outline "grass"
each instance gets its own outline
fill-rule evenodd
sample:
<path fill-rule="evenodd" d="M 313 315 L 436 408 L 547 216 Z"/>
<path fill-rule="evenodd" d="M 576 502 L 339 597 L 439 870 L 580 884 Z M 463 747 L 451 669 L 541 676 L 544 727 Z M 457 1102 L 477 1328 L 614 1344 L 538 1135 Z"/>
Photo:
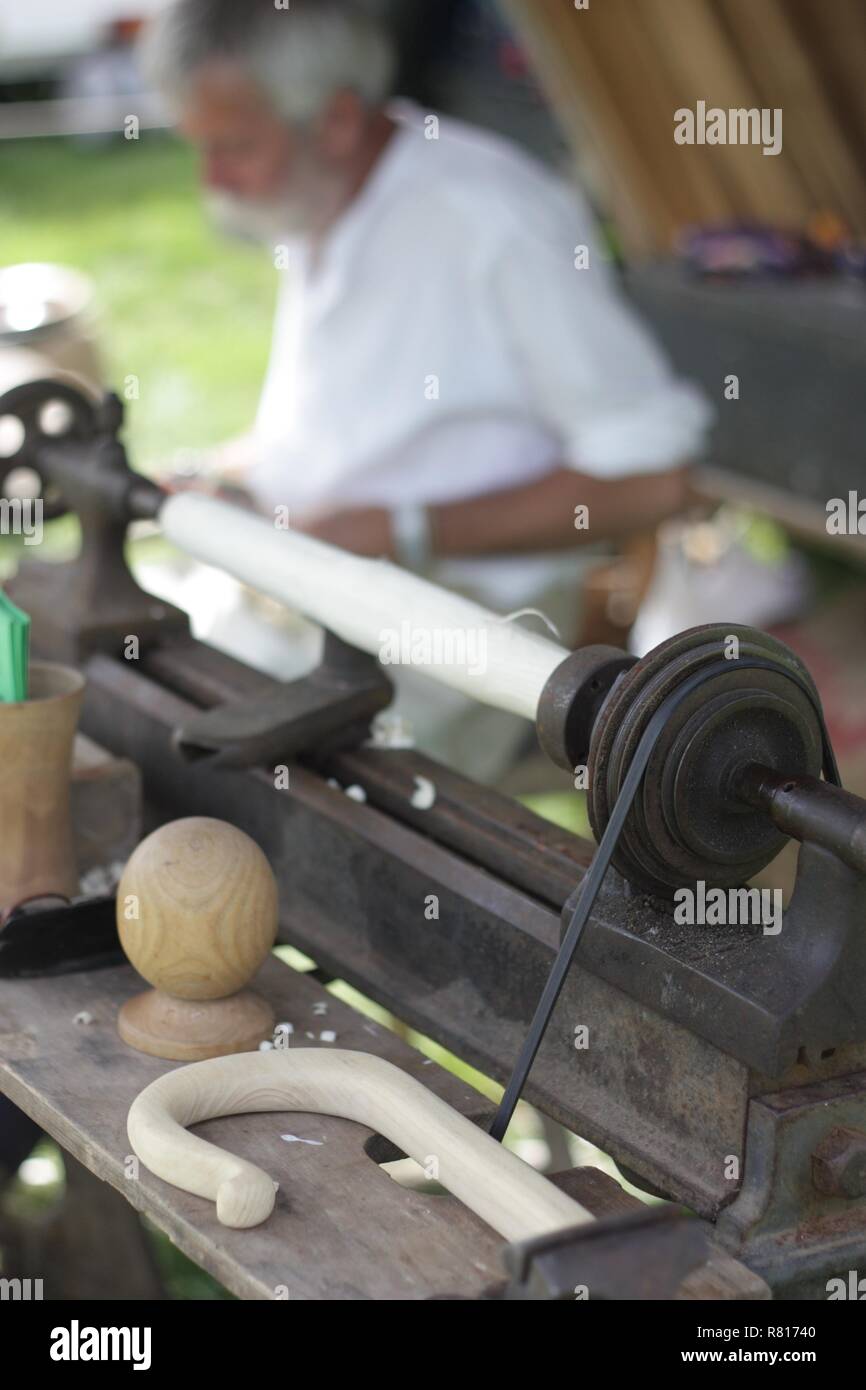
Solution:
<path fill-rule="evenodd" d="M 128 376 L 138 377 L 140 398 L 128 404 L 128 438 L 134 463 L 145 471 L 180 450 L 215 443 L 245 430 L 252 421 L 268 356 L 277 273 L 265 252 L 221 239 L 209 227 L 199 199 L 194 157 L 170 136 L 143 134 L 141 140 L 93 144 L 59 140 L 0 141 L 0 264 L 47 260 L 77 268 L 92 277 L 96 293 L 96 327 L 104 352 L 107 382 L 122 389 Z"/>

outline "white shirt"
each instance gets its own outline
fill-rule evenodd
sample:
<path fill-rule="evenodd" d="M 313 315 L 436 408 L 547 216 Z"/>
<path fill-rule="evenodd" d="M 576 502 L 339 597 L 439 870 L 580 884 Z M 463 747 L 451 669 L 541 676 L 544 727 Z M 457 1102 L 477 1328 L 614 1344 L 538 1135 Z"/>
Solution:
<path fill-rule="evenodd" d="M 580 194 L 511 143 L 452 119 L 431 116 L 401 100 L 388 109 L 399 125 L 362 189 L 329 234 L 314 272 L 303 240 L 286 240 L 288 268 L 282 271 L 271 358 L 256 423 L 259 460 L 249 484 L 263 507 L 382 506 L 455 500 L 530 481 L 561 465 L 608 478 L 668 468 L 699 452 L 711 413 L 697 389 L 673 377 L 665 359 L 624 301 L 603 258 L 593 214 Z M 505 575 L 502 560 L 469 562 L 467 573 Z M 588 247 L 589 268 L 575 268 L 576 247 Z M 549 576 L 553 557 L 538 562 Z"/>

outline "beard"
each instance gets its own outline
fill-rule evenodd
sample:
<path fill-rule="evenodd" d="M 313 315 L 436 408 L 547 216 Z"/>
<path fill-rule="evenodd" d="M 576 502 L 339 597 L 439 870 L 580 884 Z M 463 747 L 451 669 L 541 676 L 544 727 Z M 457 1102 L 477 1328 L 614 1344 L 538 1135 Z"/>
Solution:
<path fill-rule="evenodd" d="M 272 200 L 244 198 L 223 192 L 212 191 L 206 195 L 205 202 L 209 218 L 215 227 L 225 235 L 251 243 L 272 244 L 286 236 L 300 236 L 309 230 L 311 223 L 310 209 L 307 204 L 287 198 Z"/>

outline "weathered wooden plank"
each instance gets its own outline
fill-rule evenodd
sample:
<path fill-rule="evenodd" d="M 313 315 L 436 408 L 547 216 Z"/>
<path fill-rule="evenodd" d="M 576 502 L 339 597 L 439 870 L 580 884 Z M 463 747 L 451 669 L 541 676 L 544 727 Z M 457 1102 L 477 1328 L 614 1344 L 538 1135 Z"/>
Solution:
<path fill-rule="evenodd" d="M 245 1299 L 374 1300 L 480 1297 L 502 1282 L 501 1239 L 450 1195 L 430 1195 L 401 1188 L 378 1165 L 398 1156 L 390 1145 L 359 1125 L 323 1116 L 258 1114 L 213 1121 L 196 1128 L 198 1133 L 264 1167 L 281 1183 L 274 1214 L 263 1226 L 245 1231 L 229 1230 L 218 1222 L 213 1204 L 166 1184 L 133 1163 L 125 1126 L 128 1106 L 141 1089 L 171 1065 L 133 1051 L 121 1042 L 114 1027 L 119 1006 L 142 985 L 132 968 L 123 968 L 48 979 L 0 982 L 0 1087 L 70 1153 L 156 1223 L 189 1256 L 238 1296 Z M 491 1113 L 487 1099 L 389 1032 L 331 996 L 314 981 L 271 958 L 254 983 L 273 1005 L 280 1021 L 293 1023 L 296 1045 L 358 1048 L 383 1056 L 419 1079 L 462 1113 L 481 1120 Z M 766 1298 L 766 1286 L 735 1261 L 714 1251 L 706 1267 L 688 1278 L 680 1298 Z M 623 1210 L 637 1202 L 597 1169 L 585 1168 L 556 1176 L 556 1182 L 600 1217 Z M 334 1045 L 321 1038 L 325 1031 L 335 1033 Z M 91 1021 L 74 1021 L 83 1012 Z"/>
<path fill-rule="evenodd" d="M 503 1278 L 500 1238 L 451 1196 L 430 1196 L 400 1187 L 375 1161 L 397 1156 L 363 1127 L 328 1117 L 263 1115 L 230 1117 L 203 1125 L 197 1132 L 261 1165 L 281 1183 L 275 1213 L 261 1228 L 232 1232 L 219 1224 L 213 1204 L 179 1191 L 142 1169 L 136 1178 L 125 1126 L 128 1106 L 141 1089 L 171 1065 L 132 1051 L 119 1040 L 115 1025 L 118 1006 L 142 985 L 132 968 L 123 968 L 50 979 L 0 982 L 0 1088 L 66 1149 L 164 1229 L 183 1251 L 240 1297 L 256 1299 L 422 1299 L 440 1295 L 475 1297 Z M 475 1116 L 490 1109 L 483 1097 L 390 1033 L 326 993 L 320 986 L 272 957 L 254 983 L 273 1004 L 279 1020 L 293 1023 L 297 1044 L 328 1047 L 319 1034 L 332 1030 L 339 1046 L 372 1051 L 400 1065 L 464 1113 Z M 283 1142 L 285 1132 L 309 1142 Z M 82 1011 L 92 1016 L 89 1023 L 74 1022 Z"/>

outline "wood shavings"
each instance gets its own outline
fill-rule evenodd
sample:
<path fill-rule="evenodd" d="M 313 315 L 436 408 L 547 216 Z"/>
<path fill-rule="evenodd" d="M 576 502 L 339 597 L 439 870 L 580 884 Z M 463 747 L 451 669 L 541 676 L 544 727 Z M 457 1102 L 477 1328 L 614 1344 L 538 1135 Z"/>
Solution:
<path fill-rule="evenodd" d="M 345 795 L 358 802 L 366 802 L 367 796 L 365 789 L 358 784 L 353 784 L 343 789 L 335 777 L 327 780 L 327 785 L 339 791 L 343 791 Z"/>
<path fill-rule="evenodd" d="M 114 892 L 121 878 L 125 865 L 123 861 L 115 861 L 108 865 L 91 867 L 80 879 L 79 885 L 81 895 L 86 898 L 93 898 L 108 895 Z"/>
<path fill-rule="evenodd" d="M 378 715 L 371 728 L 371 737 L 366 742 L 364 746 L 395 749 L 410 749 L 415 747 L 415 742 L 412 731 L 411 724 L 398 716 L 392 715 Z"/>
<path fill-rule="evenodd" d="M 435 784 L 429 779 L 416 775 L 414 779 L 415 787 L 410 799 L 411 805 L 417 809 L 429 809 L 434 805 L 437 795 Z"/>

